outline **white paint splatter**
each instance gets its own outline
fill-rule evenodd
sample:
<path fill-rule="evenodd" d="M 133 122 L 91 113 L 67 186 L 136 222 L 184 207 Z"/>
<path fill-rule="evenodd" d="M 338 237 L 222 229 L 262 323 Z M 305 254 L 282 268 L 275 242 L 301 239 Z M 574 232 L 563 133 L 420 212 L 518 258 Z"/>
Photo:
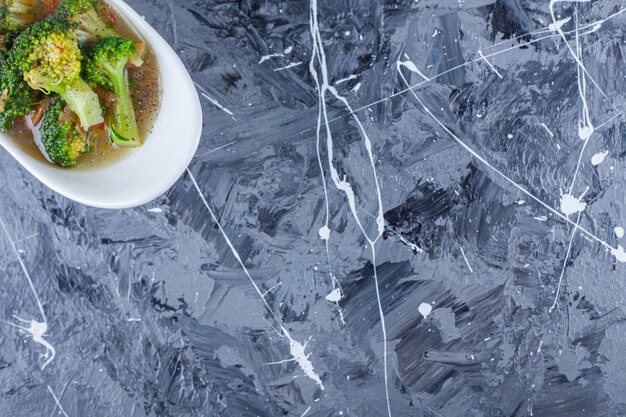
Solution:
<path fill-rule="evenodd" d="M 290 343 L 290 352 L 293 358 L 308 377 L 317 383 L 320 388 L 324 391 L 324 386 L 318 374 L 314 370 L 312 363 L 309 359 L 310 355 L 305 352 L 308 341 L 303 344 L 293 339 L 285 328 L 281 325 L 281 329 L 284 335 L 286 336 Z"/>
<path fill-rule="evenodd" d="M 498 71 L 494 65 L 488 60 L 482 52 L 481 50 L 478 50 L 478 53 L 480 56 L 487 64 L 497 76 L 501 79 L 504 77 L 498 72 Z"/>
<path fill-rule="evenodd" d="M 358 76 L 354 74 L 353 74 L 349 76 L 348 77 L 337 80 L 334 84 L 336 85 L 340 85 L 341 84 L 358 78 Z"/>
<path fill-rule="evenodd" d="M 561 19 L 552 23 L 547 26 L 550 31 L 557 32 L 567 23 L 571 21 L 571 17 L 566 17 L 568 18 Z"/>
<path fill-rule="evenodd" d="M 155 207 L 157 208 L 151 208 L 147 210 L 148 212 L 155 213 L 162 213 L 163 210 L 161 208 Z"/>
<path fill-rule="evenodd" d="M 535 216 L 534 219 L 539 221 L 544 222 L 548 220 L 548 217 L 546 216 Z"/>
<path fill-rule="evenodd" d="M 373 266 L 374 284 L 378 307 L 383 340 L 383 372 L 386 403 L 388 416 L 392 417 L 389 393 L 386 323 L 382 305 L 377 269 L 375 244 L 383 234 L 385 226 L 382 198 L 371 141 L 360 120 L 346 98 L 340 95 L 334 87 L 329 84 L 328 69 L 323 40 L 320 32 L 318 18 L 318 0 L 311 0 L 309 25 L 313 43 L 313 48 L 309 68 L 318 92 L 318 117 L 316 129 L 317 142 L 319 146 L 323 117 L 326 136 L 326 147 L 329 175 L 336 188 L 344 194 L 347 200 L 350 211 L 363 235 L 369 244 L 371 252 L 371 262 Z M 371 238 L 365 230 L 356 210 L 356 198 L 351 184 L 345 177 L 341 179 L 334 163 L 334 144 L 329 122 L 326 99 L 328 92 L 349 111 L 361 134 L 369 160 L 373 182 L 376 187 L 376 195 L 378 206 L 378 212 L 376 218 L 377 232 L 375 237 Z M 320 149 L 318 145 L 318 160 L 321 164 Z M 316 67 L 316 62 L 319 66 L 321 77 Z M 326 193 L 326 200 L 328 205 L 328 197 Z"/>
<path fill-rule="evenodd" d="M 465 262 L 469 269 L 472 273 L 474 272 L 470 265 L 466 256 L 463 248 L 461 247 L 460 246 L 460 250 L 463 257 L 465 261 Z"/>
<path fill-rule="evenodd" d="M 295 67 L 300 65 L 304 62 L 300 61 L 298 62 L 294 62 L 282 67 L 276 68 L 274 70 L 275 72 L 280 71 L 281 71 Z"/>
<path fill-rule="evenodd" d="M 626 262 L 626 253 L 621 245 L 617 245 L 619 246 L 615 249 L 611 249 L 611 253 L 618 261 L 623 263 Z"/>
<path fill-rule="evenodd" d="M 406 68 L 410 71 L 417 74 L 421 77 L 426 81 L 430 81 L 430 79 L 421 72 L 412 61 L 408 60 L 406 61 L 398 61 L 397 63 L 398 67 L 398 71 L 401 71 L 401 67 L 405 67 Z"/>
<path fill-rule="evenodd" d="M 281 53 L 273 53 L 275 54 L 271 54 L 262 56 L 258 63 L 258 64 L 262 64 L 263 62 L 267 61 L 272 58 L 278 57 L 282 57 L 285 55 Z"/>
<path fill-rule="evenodd" d="M 217 217 L 209 205 L 196 180 L 188 167 L 186 170 L 197 192 L 210 215 L 213 221 L 218 227 L 231 252 L 241 267 L 244 273 L 247 277 L 262 301 L 267 310 L 277 323 L 280 323 L 280 319 L 276 316 L 267 301 L 264 295 L 252 277 L 242 260 L 240 255 L 232 243 L 230 239 L 219 222 Z M 290 350 L 293 357 L 292 360 L 296 361 L 308 377 L 312 378 L 323 390 L 324 388 L 318 375 L 314 373 L 312 364 L 309 358 L 310 355 L 303 353 L 307 344 L 303 345 L 293 339 L 284 327 L 280 325 L 283 336 L 289 340 L 290 344 Z"/>
<path fill-rule="evenodd" d="M 48 384 L 47 388 L 49 392 L 53 398 L 57 407 L 58 407 L 61 413 L 64 417 L 69 417 L 67 413 L 65 411 L 60 403 L 60 401 L 50 386 Z"/>
<path fill-rule="evenodd" d="M 621 238 L 624 236 L 624 231 L 623 227 L 619 227 L 619 226 L 614 228 L 614 232 L 616 236 L 616 237 Z"/>
<path fill-rule="evenodd" d="M 547 131 L 550 136 L 550 137 L 554 137 L 554 135 L 552 131 L 547 127 L 545 123 L 541 123 L 541 126 Z"/>
<path fill-rule="evenodd" d="M 219 109 L 226 113 L 234 118 L 234 116 L 233 112 L 229 110 L 229 109 L 222 105 L 215 99 L 208 95 L 208 93 L 206 89 L 197 83 L 195 81 L 194 83 L 201 91 L 201 96 L 208 100 L 210 102 Z"/>
<path fill-rule="evenodd" d="M 604 150 L 597 153 L 593 155 L 591 159 L 591 163 L 593 166 L 597 166 L 602 163 L 605 159 L 609 152 L 608 150 Z"/>
<path fill-rule="evenodd" d="M 569 217 L 572 214 L 581 212 L 585 210 L 586 206 L 585 202 L 581 201 L 583 196 L 577 198 L 570 194 L 571 193 L 567 193 L 561 196 L 560 205 L 560 209 L 562 213 Z"/>
<path fill-rule="evenodd" d="M 579 213 L 576 221 L 576 225 L 572 231 L 569 241 L 567 251 L 563 263 L 560 275 L 554 300 L 552 305 L 549 310 L 549 314 L 554 310 L 558 302 L 559 295 L 566 269 L 575 236 L 578 229 L 578 225 L 580 220 L 581 213 Z"/>
<path fill-rule="evenodd" d="M 418 306 L 418 310 L 420 313 L 424 318 L 425 319 L 431 314 L 432 310 L 432 305 L 428 303 L 421 303 L 419 307 Z"/>
<path fill-rule="evenodd" d="M 493 165 L 480 155 L 457 136 L 441 121 L 435 116 L 432 112 L 417 95 L 413 89 L 424 83 L 419 83 L 415 85 L 410 85 L 407 80 L 402 71 L 398 71 L 399 74 L 406 86 L 406 91 L 409 91 L 424 110 L 452 139 L 482 163 L 507 181 L 517 189 L 545 208 L 553 214 L 570 224 L 578 227 L 578 229 L 588 237 L 603 245 L 610 250 L 616 249 L 609 244 L 581 226 L 576 225 L 573 221 L 529 191 L 513 180 Z M 400 92 L 396 94 L 402 94 Z"/>
<path fill-rule="evenodd" d="M 46 359 L 41 368 L 43 370 L 52 362 L 56 355 L 55 349 L 44 337 L 48 328 L 47 322 L 41 322 L 33 320 L 25 320 L 14 315 L 13 317 L 20 322 L 26 323 L 30 326 L 25 327 L 14 324 L 15 323 L 5 322 L 9 325 L 29 334 L 34 342 L 43 346 L 47 352 L 42 356 Z"/>
<path fill-rule="evenodd" d="M 336 302 L 340 301 L 342 297 L 341 290 L 340 288 L 336 288 L 328 294 L 325 298 L 327 300 L 331 302 Z"/>
<path fill-rule="evenodd" d="M 20 326 L 14 323 L 6 322 L 9 325 L 30 334 L 34 342 L 43 346 L 46 351 L 44 355 L 45 361 L 41 369 L 44 370 L 46 366 L 52 362 L 56 355 L 56 350 L 44 337 L 48 328 L 48 321 L 42 304 L 29 273 L 9 233 L 3 220 L 0 218 L 0 224 L 9 243 L 19 263 L 23 273 L 26 278 L 32 293 L 36 301 L 42 320 L 41 322 L 34 320 L 25 320 L 13 315 L 15 319 L 23 323 L 27 323 L 29 327 Z"/>
<path fill-rule="evenodd" d="M 328 240 L 330 237 L 331 229 L 326 225 L 319 229 L 319 235 L 322 240 Z"/>

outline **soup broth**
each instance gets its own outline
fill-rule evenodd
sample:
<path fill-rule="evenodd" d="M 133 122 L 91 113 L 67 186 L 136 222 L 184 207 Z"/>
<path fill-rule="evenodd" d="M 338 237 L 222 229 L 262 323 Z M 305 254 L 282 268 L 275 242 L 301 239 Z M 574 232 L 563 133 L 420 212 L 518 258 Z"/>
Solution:
<path fill-rule="evenodd" d="M 128 66 L 128 76 L 135 113 L 141 137 L 145 140 L 150 132 L 160 107 L 160 77 L 155 56 L 147 43 L 142 56 L 143 64 L 139 67 Z M 89 169 L 113 162 L 126 155 L 138 148 L 123 148 L 111 143 L 108 133 L 103 129 L 91 129 L 89 135 L 90 151 L 79 158 L 78 165 L 74 169 Z M 20 148 L 36 159 L 50 163 L 43 154 L 33 137 L 33 133 L 22 118 L 18 118 L 12 127 L 7 132 Z M 134 29 L 112 8 L 103 1 L 99 1 L 101 8 L 101 18 L 106 22 L 111 22 L 119 36 L 140 43 L 144 42 Z M 99 88 L 95 90 L 103 102 L 111 99 L 111 94 Z M 42 19 L 50 13 L 42 4 L 39 8 L 36 16 L 38 20 Z M 105 119 L 109 116 L 106 112 Z"/>

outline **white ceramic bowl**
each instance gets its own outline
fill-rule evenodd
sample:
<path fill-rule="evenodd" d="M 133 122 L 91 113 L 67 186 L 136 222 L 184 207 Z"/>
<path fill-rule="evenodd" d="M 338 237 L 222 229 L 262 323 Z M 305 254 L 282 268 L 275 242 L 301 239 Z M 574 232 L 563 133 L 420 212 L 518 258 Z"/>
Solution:
<path fill-rule="evenodd" d="M 184 172 L 198 147 L 202 128 L 202 110 L 196 89 L 185 67 L 167 42 L 129 6 L 121 0 L 107 0 L 108 4 L 124 16 L 153 51 L 160 71 L 162 94 L 160 111 L 152 129 L 143 146 L 114 162 L 93 169 L 62 169 L 36 159 L 25 152 L 8 136 L 0 133 L 0 143 L 21 165 L 46 186 L 68 198 L 86 205 L 102 208 L 117 209 L 133 207 L 144 204 L 158 197 L 171 187 Z"/>

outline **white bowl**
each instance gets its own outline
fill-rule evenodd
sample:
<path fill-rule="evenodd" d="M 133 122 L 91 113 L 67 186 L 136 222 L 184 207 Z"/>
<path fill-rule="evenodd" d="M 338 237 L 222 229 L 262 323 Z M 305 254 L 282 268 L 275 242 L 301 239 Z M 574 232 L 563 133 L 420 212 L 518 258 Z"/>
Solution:
<path fill-rule="evenodd" d="M 153 127 L 143 146 L 123 156 L 119 160 L 92 169 L 62 169 L 34 158 L 24 151 L 7 135 L 0 133 L 0 144 L 27 170 L 47 187 L 68 198 L 83 204 L 99 208 L 118 209 L 139 206 L 156 198 L 169 189 L 185 171 L 198 147 L 202 129 L 202 110 L 196 89 L 185 67 L 167 42 L 129 6 L 121 0 L 106 0 L 108 4 L 122 15 L 153 51 L 160 72 L 162 93 L 161 106 Z"/>

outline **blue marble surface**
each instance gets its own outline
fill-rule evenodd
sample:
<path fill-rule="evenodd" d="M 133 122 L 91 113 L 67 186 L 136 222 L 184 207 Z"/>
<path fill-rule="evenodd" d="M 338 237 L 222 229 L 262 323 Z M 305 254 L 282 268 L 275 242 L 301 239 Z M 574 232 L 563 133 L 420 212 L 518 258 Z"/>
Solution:
<path fill-rule="evenodd" d="M 370 416 L 550 416 L 626 416 L 625 222 L 626 92 L 626 6 L 622 1 L 448 0 L 297 0 L 293 1 L 131 0 L 130 4 L 171 43 L 191 73 L 201 95 L 205 123 L 200 147 L 187 173 L 167 193 L 145 207 L 109 212 L 76 204 L 43 187 L 4 152 L 0 152 L 0 415 L 21 417 Z"/>

